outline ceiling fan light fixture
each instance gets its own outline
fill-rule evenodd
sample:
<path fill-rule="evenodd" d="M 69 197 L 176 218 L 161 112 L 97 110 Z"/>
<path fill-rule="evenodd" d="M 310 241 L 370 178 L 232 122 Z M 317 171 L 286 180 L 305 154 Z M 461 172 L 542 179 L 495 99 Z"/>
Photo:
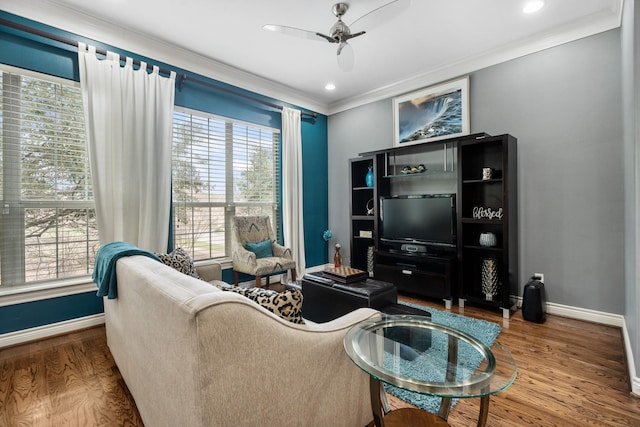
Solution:
<path fill-rule="evenodd" d="M 325 85 L 325 90 L 330 91 L 332 91 L 336 89 L 336 85 L 330 82 Z"/>
<path fill-rule="evenodd" d="M 523 9 L 524 14 L 529 14 L 534 13 L 538 11 L 544 7 L 544 1 L 540 0 L 531 0 L 533 1 L 528 1 L 525 5 Z"/>
<path fill-rule="evenodd" d="M 354 51 L 351 45 L 343 41 L 340 45 L 337 51 L 337 57 L 338 65 L 341 70 L 345 72 L 349 72 L 353 70 L 355 62 L 355 56 Z"/>

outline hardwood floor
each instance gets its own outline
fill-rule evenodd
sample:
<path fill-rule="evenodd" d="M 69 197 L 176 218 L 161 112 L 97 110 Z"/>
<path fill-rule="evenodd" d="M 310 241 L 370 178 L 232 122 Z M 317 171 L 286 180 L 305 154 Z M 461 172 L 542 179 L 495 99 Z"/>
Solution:
<path fill-rule="evenodd" d="M 134 402 L 115 364 L 107 346 L 104 325 L 53 338 L 0 350 L 0 427 L 26 426 L 143 426 Z"/>
<path fill-rule="evenodd" d="M 504 328 L 498 340 L 511 351 L 519 366 L 518 378 L 511 387 L 492 397 L 487 426 L 640 426 L 640 398 L 631 396 L 622 338 L 621 329 L 549 315 L 546 322 L 540 325 L 523 320 L 520 311 L 504 321 L 500 313 L 469 307 L 462 309 L 454 307 L 452 312 L 499 323 Z M 0 426 L 143 426 L 133 400 L 108 350 L 104 327 L 96 327 L 62 336 L 0 350 Z M 476 424 L 479 399 L 461 399 L 448 418 L 451 426 L 471 426 Z M 403 297 L 400 299 L 443 310 L 443 304 Z M 405 407 L 405 403 L 391 397 L 392 406 Z"/>

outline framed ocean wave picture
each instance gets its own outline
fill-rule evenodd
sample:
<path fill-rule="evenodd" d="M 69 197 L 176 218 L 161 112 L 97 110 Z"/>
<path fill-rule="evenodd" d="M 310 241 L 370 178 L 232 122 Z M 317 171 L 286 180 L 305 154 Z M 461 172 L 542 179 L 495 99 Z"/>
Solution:
<path fill-rule="evenodd" d="M 434 141 L 446 138 L 466 135 L 470 134 L 469 115 L 469 76 L 465 77 L 418 90 L 404 95 L 393 98 L 394 118 L 394 146 L 402 146 Z"/>

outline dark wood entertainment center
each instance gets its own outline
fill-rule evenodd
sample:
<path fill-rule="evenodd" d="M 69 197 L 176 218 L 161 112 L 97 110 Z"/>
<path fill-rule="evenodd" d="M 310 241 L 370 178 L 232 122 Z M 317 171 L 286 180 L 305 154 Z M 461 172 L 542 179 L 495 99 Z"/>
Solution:
<path fill-rule="evenodd" d="M 377 279 L 394 283 L 399 291 L 431 298 L 443 299 L 448 309 L 456 298 L 460 307 L 467 303 L 503 310 L 503 316 L 508 317 L 513 307 L 511 295 L 517 295 L 518 282 L 517 173 L 517 139 L 510 135 L 491 136 L 484 133 L 364 153 L 350 161 L 350 190 L 351 266 L 368 271 Z M 398 251 L 381 239 L 380 201 L 382 197 L 397 196 L 417 196 L 446 193 L 456 194 L 455 243 L 445 250 L 428 250 L 424 252 Z M 367 186 L 366 175 L 370 168 L 374 176 L 373 186 Z"/>

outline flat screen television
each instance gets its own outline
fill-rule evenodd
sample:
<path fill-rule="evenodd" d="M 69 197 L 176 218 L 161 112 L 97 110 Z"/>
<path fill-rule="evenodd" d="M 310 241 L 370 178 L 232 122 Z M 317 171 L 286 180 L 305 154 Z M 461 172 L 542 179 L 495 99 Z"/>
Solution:
<path fill-rule="evenodd" d="M 426 194 L 428 195 L 382 197 L 380 201 L 381 241 L 385 243 L 395 244 L 395 248 L 404 252 L 428 252 L 430 247 L 453 248 L 456 244 L 456 211 L 455 194 Z"/>

